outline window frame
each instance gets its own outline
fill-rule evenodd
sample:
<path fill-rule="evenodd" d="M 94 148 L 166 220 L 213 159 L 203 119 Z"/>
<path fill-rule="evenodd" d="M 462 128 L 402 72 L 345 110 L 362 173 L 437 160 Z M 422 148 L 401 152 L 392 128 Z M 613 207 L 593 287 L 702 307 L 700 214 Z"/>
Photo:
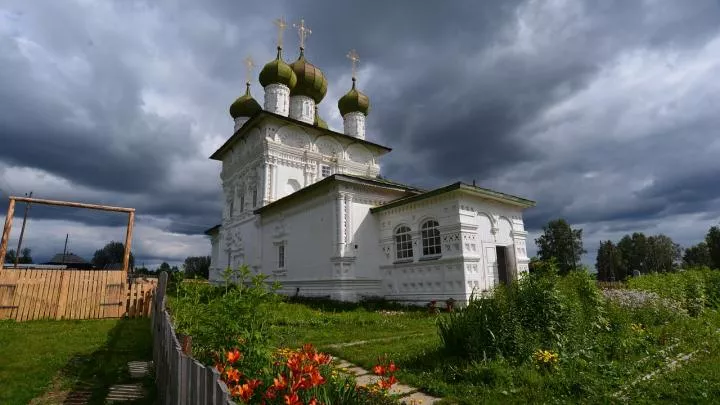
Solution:
<path fill-rule="evenodd" d="M 331 174 L 332 176 L 332 169 L 330 165 L 321 164 L 320 167 L 321 177 L 324 178 L 329 177 Z M 324 169 L 327 169 L 327 174 L 325 174 L 326 170 Z"/>
<path fill-rule="evenodd" d="M 277 247 L 278 247 L 277 254 L 278 263 L 277 268 L 279 270 L 285 270 L 286 262 L 286 253 L 285 244 L 278 244 Z"/>
<path fill-rule="evenodd" d="M 399 225 L 393 233 L 393 237 L 395 249 L 395 262 L 410 262 L 414 260 L 414 254 L 412 233 L 412 229 L 406 225 Z"/>
<path fill-rule="evenodd" d="M 433 218 L 423 221 L 420 228 L 421 249 L 421 258 L 437 258 L 442 256 L 442 243 L 439 228 L 439 222 Z"/>
<path fill-rule="evenodd" d="M 256 184 L 253 188 L 253 196 L 252 194 L 253 202 L 253 208 L 257 207 L 257 203 L 258 193 L 257 186 Z"/>

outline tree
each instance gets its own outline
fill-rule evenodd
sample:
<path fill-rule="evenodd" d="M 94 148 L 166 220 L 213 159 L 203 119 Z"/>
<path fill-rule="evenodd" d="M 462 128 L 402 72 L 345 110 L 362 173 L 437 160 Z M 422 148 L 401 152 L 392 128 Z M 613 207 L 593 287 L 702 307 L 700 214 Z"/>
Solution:
<path fill-rule="evenodd" d="M 26 264 L 30 264 L 34 262 L 31 256 L 31 249 L 29 248 L 25 248 L 21 250 L 22 256 L 18 259 L 18 263 Z"/>
<path fill-rule="evenodd" d="M 10 263 L 14 264 L 16 257 L 16 253 L 14 249 L 9 249 L 6 251 L 5 258 L 5 263 Z"/>
<path fill-rule="evenodd" d="M 166 262 L 162 262 L 157 271 L 158 273 L 161 272 L 171 272 L 171 270 L 170 265 Z"/>
<path fill-rule="evenodd" d="M 25 248 L 21 250 L 22 255 L 18 259 L 17 256 L 16 249 L 11 249 L 7 250 L 5 257 L 5 263 L 14 264 L 16 259 L 16 257 L 19 264 L 30 264 L 34 262 L 31 256 L 31 248 Z"/>
<path fill-rule="evenodd" d="M 209 275 L 210 262 L 211 260 L 210 256 L 199 256 L 195 257 L 188 257 L 185 259 L 184 266 L 185 278 L 201 278 L 208 279 Z"/>
<path fill-rule="evenodd" d="M 123 264 L 125 248 L 123 243 L 115 241 L 112 241 L 107 244 L 101 249 L 96 251 L 91 261 L 94 267 L 102 269 L 109 265 L 118 264 Z M 129 267 L 134 269 L 134 257 L 131 251 L 129 258 Z"/>
<path fill-rule="evenodd" d="M 605 281 L 618 281 L 623 279 L 626 277 L 622 272 L 622 264 L 620 252 L 616 245 L 611 241 L 609 240 L 605 242 L 601 241 L 597 254 L 596 262 L 597 276 L 598 280 Z"/>
<path fill-rule="evenodd" d="M 712 267 L 712 263 L 708 246 L 706 242 L 701 242 L 697 244 L 686 249 L 683 258 L 683 266 L 687 268 L 694 267 L 698 267 L 703 266 Z"/>
<path fill-rule="evenodd" d="M 708 247 L 710 259 L 711 264 L 714 269 L 720 269 L 720 227 L 716 226 L 712 226 L 709 230 L 706 236 L 705 241 Z"/>
<path fill-rule="evenodd" d="M 560 275 L 566 274 L 571 270 L 577 269 L 582 254 L 587 252 L 583 249 L 582 234 L 582 229 L 572 229 L 564 219 L 560 218 L 549 222 L 543 229 L 544 233 L 534 241 L 538 248 L 538 255 L 540 260 L 547 261 L 555 257 Z"/>
<path fill-rule="evenodd" d="M 648 273 L 646 260 L 647 256 L 647 237 L 642 233 L 635 232 L 631 235 L 626 235 L 617 243 L 617 247 L 620 252 L 621 260 L 621 273 L 624 277 L 631 276 L 634 270 L 638 270 L 642 273 Z"/>
<path fill-rule="evenodd" d="M 681 248 L 678 244 L 674 243 L 670 237 L 662 234 L 649 237 L 647 242 L 647 256 L 645 260 L 649 272 L 658 273 L 670 272 L 675 270 L 681 257 Z"/>

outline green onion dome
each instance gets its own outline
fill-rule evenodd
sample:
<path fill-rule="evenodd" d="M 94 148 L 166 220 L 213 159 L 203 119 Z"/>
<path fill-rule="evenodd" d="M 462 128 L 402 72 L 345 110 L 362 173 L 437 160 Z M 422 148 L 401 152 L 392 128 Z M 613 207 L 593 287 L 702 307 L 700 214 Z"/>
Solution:
<path fill-rule="evenodd" d="M 320 128 L 328 129 L 328 125 L 327 124 L 323 119 L 319 117 L 318 110 L 318 108 L 316 108 L 315 111 L 315 116 L 314 125 Z"/>
<path fill-rule="evenodd" d="M 298 59 L 290 65 L 292 69 L 297 77 L 297 85 L 291 89 L 291 96 L 301 95 L 312 98 L 316 103 L 320 103 L 326 94 L 328 83 L 321 70 L 307 61 L 304 55 L 304 49 L 300 47 L 300 55 Z"/>
<path fill-rule="evenodd" d="M 338 100 L 338 107 L 342 116 L 344 116 L 348 113 L 353 112 L 360 112 L 367 116 L 370 105 L 369 98 L 364 94 L 356 89 L 356 79 L 352 77 L 352 88 L 342 97 Z"/>
<path fill-rule="evenodd" d="M 231 105 L 229 111 L 232 118 L 245 117 L 250 117 L 263 109 L 256 100 L 251 96 L 250 91 L 250 83 L 246 83 L 246 90 L 245 94 L 236 99 Z"/>
<path fill-rule="evenodd" d="M 259 81 L 262 86 L 265 87 L 271 84 L 282 84 L 288 87 L 292 90 L 296 85 L 297 81 L 297 77 L 290 66 L 282 60 L 281 47 L 277 47 L 277 55 L 276 59 L 266 64 L 260 73 L 259 77 Z"/>

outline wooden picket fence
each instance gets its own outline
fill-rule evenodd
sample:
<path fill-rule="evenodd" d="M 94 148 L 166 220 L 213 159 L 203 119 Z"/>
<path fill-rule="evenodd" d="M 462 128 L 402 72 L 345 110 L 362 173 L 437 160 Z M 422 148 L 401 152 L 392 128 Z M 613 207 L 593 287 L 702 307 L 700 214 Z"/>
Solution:
<path fill-rule="evenodd" d="M 165 294 L 167 286 L 168 274 L 163 271 L 160 276 L 153 303 L 152 318 L 153 344 L 153 356 L 156 378 L 157 396 L 156 403 L 164 405 L 190 405 L 198 404 L 221 405 L 234 405 L 226 385 L 220 378 L 219 372 L 213 367 L 206 367 L 184 352 L 172 323 L 170 316 L 165 307 Z"/>
<path fill-rule="evenodd" d="M 24 321 L 40 319 L 92 319 L 149 316 L 151 309 L 150 305 L 157 281 L 136 279 L 129 283 L 125 272 L 121 270 L 68 270 L 46 269 L 9 269 L 0 270 L 0 319 L 12 319 L 18 321 Z"/>

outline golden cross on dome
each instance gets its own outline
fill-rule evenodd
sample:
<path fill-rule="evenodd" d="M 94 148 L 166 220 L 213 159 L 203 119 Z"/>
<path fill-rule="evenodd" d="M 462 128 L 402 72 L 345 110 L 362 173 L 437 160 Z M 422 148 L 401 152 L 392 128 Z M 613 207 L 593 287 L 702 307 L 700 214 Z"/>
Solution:
<path fill-rule="evenodd" d="M 278 30 L 278 34 L 277 45 L 278 47 L 282 47 L 283 33 L 287 26 L 287 24 L 284 18 L 282 17 L 281 17 L 277 19 L 272 22 L 277 26 Z"/>
<path fill-rule="evenodd" d="M 357 68 L 357 64 L 360 60 L 359 56 L 355 50 L 353 48 L 346 56 L 347 58 L 351 60 L 352 66 L 352 78 L 354 79 L 356 78 Z"/>
<path fill-rule="evenodd" d="M 246 68 L 246 82 L 249 83 L 251 82 L 252 74 L 252 69 L 256 66 L 253 60 L 249 55 L 244 61 Z"/>
<path fill-rule="evenodd" d="M 306 27 L 304 23 L 304 19 L 300 19 L 300 23 L 298 24 L 293 24 L 293 28 L 297 28 L 300 40 L 300 49 L 304 49 L 305 40 L 307 36 L 308 36 L 313 32 L 308 28 Z"/>

